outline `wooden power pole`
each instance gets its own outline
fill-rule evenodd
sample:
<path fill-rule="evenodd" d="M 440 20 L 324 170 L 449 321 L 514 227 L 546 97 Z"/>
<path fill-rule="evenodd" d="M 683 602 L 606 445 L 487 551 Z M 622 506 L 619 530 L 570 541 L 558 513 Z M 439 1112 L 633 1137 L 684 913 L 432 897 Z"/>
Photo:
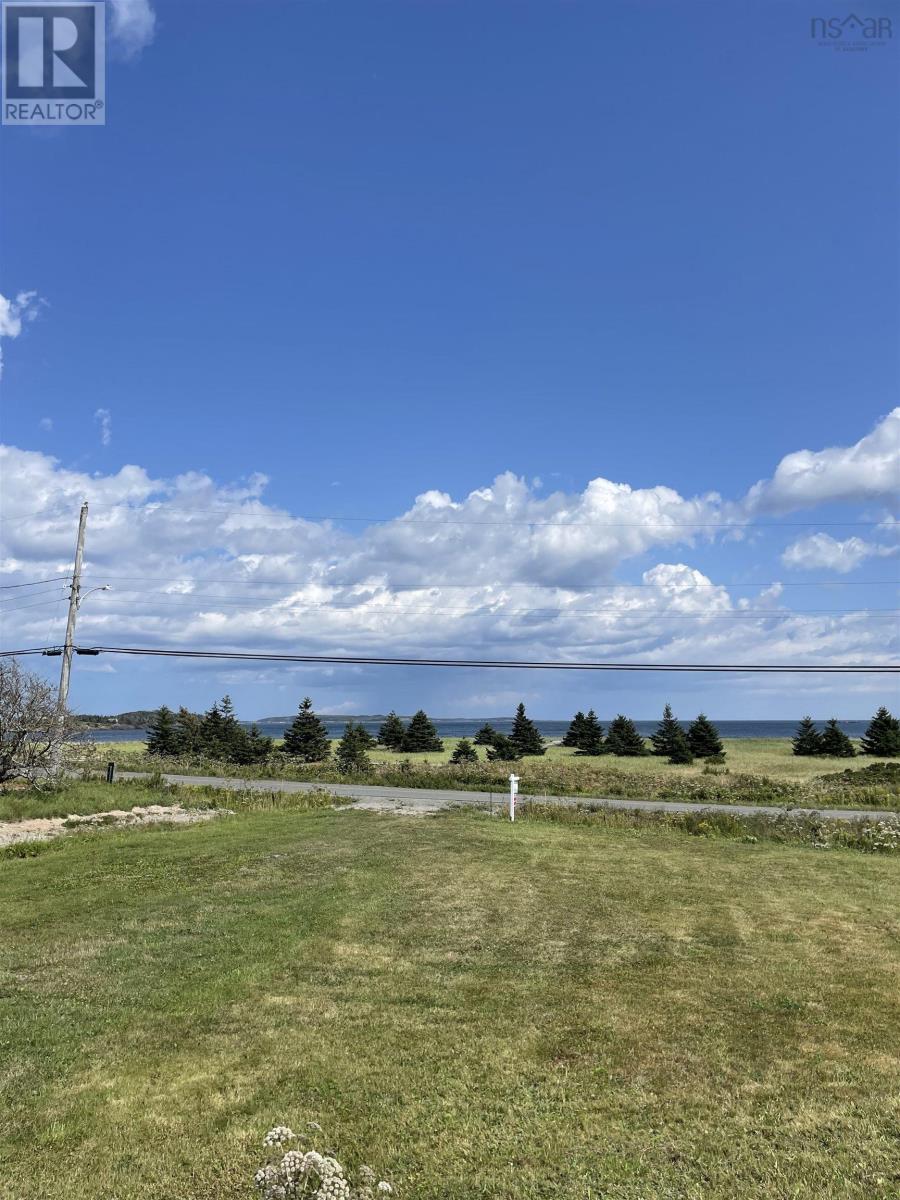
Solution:
<path fill-rule="evenodd" d="M 60 678 L 57 703 L 57 735 L 53 753 L 54 765 L 58 765 L 61 753 L 61 740 L 67 706 L 74 644 L 75 625 L 80 601 L 82 564 L 89 502 L 85 501 L 81 506 L 78 529 L 74 566 L 69 602 L 65 639 L 62 651 Z"/>

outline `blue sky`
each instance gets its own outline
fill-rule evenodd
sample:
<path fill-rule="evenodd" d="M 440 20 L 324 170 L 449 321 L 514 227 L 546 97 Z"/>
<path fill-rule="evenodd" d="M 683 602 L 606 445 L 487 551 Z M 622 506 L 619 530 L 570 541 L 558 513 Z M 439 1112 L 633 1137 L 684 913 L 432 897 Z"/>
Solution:
<path fill-rule="evenodd" d="M 511 559 L 479 544 L 470 504 L 437 565 L 422 527 L 406 521 L 403 541 L 376 555 L 388 581 L 415 566 L 419 582 L 461 583 L 444 569 L 456 554 L 481 587 L 636 582 L 660 564 L 680 565 L 725 588 L 732 606 L 761 592 L 726 585 L 782 582 L 777 610 L 896 606 L 896 538 L 883 526 L 899 476 L 752 507 L 746 494 L 790 453 L 854 446 L 878 429 L 897 401 L 898 41 L 843 54 L 810 40 L 810 7 L 793 3 L 173 3 L 119 0 L 132 22 L 111 49 L 105 129 L 2 130 L 2 294 L 30 293 L 19 333 L 5 339 L 3 443 L 40 457 L 8 466 L 3 502 L 12 526 L 39 478 L 47 504 L 94 490 L 97 505 L 125 496 L 118 473 L 131 464 L 164 489 L 128 493 L 129 506 L 167 495 L 172 520 L 145 573 L 167 587 L 201 563 L 209 578 L 246 578 L 254 554 L 256 578 L 310 579 L 310 544 L 285 546 L 262 517 L 239 546 L 183 512 L 201 494 L 212 509 L 246 500 L 299 517 L 398 518 L 424 493 L 447 493 L 457 504 L 510 471 L 528 492 L 490 500 L 491 521 L 538 519 L 546 511 L 582 530 L 610 510 L 583 500 L 591 479 L 627 484 L 643 521 L 664 486 L 686 500 L 719 492 L 726 506 L 702 508 L 709 521 L 785 526 L 576 552 L 521 545 Z M 370 709 L 424 702 L 443 712 L 493 711 L 522 689 L 545 716 L 591 701 L 596 681 L 372 673 L 270 675 L 116 663 L 114 672 L 80 670 L 73 697 L 84 708 L 207 701 L 227 683 L 248 715 L 292 706 L 295 689 L 321 690 L 323 708 Z M 653 678 L 604 686 L 639 716 L 653 715 L 669 694 L 722 715 L 867 714 L 873 686 Z M 812 641 L 804 624 L 753 624 L 753 649 L 837 656 L 883 650 L 892 622 L 878 617 L 871 647 L 839 622 Z M 514 636 L 487 617 L 474 629 L 452 625 L 474 597 L 446 587 L 426 601 L 440 611 L 439 644 L 531 658 L 527 629 Z M 338 634 L 269 615 L 257 631 L 209 621 L 193 630 L 205 645 L 264 639 L 331 646 Z M 51 539 L 39 528 L 6 553 L 14 582 L 66 558 L 70 510 Z M 363 520 L 315 527 L 317 561 L 374 560 Z M 91 526 L 96 576 L 139 575 L 140 544 Z M 144 580 L 104 631 L 137 644 L 173 642 L 172 626 L 143 622 Z M 374 614 L 337 638 L 341 645 L 427 648 L 427 637 L 378 625 Z M 543 627 L 533 645 L 587 658 L 612 651 L 610 638 Z M 171 480 L 203 478 L 202 483 L 176 513 Z M 842 543 L 840 571 L 828 543 L 789 549 L 817 533 Z M 619 654 L 652 655 L 660 645 L 622 639 Z M 727 647 L 696 643 L 697 616 L 683 621 L 685 639 L 712 654 Z M 520 615 L 537 604 L 532 590 L 507 601 Z M 348 603 L 355 593 L 324 591 L 315 601 Z M 673 618 L 665 648 L 680 654 Z M 828 578 L 841 587 L 794 587 Z"/>

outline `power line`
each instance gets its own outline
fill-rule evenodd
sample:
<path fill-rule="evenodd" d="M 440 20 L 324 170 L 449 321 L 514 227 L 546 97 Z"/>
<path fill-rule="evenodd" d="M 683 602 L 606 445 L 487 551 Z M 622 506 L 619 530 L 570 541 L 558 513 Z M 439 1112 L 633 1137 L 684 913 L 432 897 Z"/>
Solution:
<path fill-rule="evenodd" d="M 140 656 L 237 661 L 447 667 L 458 668 L 533 670 L 663 672 L 706 672 L 828 674 L 894 674 L 900 672 L 900 666 L 889 664 L 776 664 L 618 663 L 587 661 L 578 662 L 421 658 L 351 655 L 293 655 L 262 652 L 216 651 L 111 646 L 75 647 L 76 653 L 117 654 Z M 7 657 L 17 654 L 32 654 L 58 648 L 46 647 L 17 651 L 1 651 L 0 656 Z"/>
<path fill-rule="evenodd" d="M 5 597 L 0 597 L 0 604 L 7 604 L 14 603 L 20 600 L 30 599 L 38 596 L 55 594 L 66 589 L 56 588 L 51 588 L 33 592 L 24 593 L 20 595 Z"/>
<path fill-rule="evenodd" d="M 0 590 L 4 590 L 17 589 L 26 587 L 37 586 L 43 584 L 66 580 L 70 577 L 67 576 L 59 576 L 46 579 L 14 584 L 0 585 Z"/>
<path fill-rule="evenodd" d="M 54 599 L 41 601 L 34 604 L 26 604 L 11 609 L 9 608 L 0 610 L 0 615 L 4 616 L 14 612 L 24 611 L 26 609 L 56 605 L 65 598 L 65 592 Z"/>

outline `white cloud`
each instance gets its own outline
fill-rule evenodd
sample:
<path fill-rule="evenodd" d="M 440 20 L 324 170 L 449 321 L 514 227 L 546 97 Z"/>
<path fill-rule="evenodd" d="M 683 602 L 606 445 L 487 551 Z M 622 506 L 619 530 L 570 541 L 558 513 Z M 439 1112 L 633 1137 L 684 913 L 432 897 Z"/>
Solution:
<path fill-rule="evenodd" d="M 52 432 L 54 427 L 54 423 L 51 417 L 44 417 L 40 419 L 39 424 L 40 429 L 45 432 Z"/>
<path fill-rule="evenodd" d="M 900 406 L 881 420 L 872 432 L 850 447 L 834 447 L 818 451 L 800 450 L 785 456 L 778 465 L 772 478 L 758 482 L 748 493 L 745 503 L 750 513 L 766 512 L 776 514 L 832 502 L 896 501 L 900 488 Z"/>
<path fill-rule="evenodd" d="M 865 559 L 875 557 L 892 557 L 900 553 L 900 546 L 887 546 L 865 541 L 855 536 L 841 541 L 823 532 L 820 532 L 800 539 L 790 545 L 780 557 L 786 566 L 805 570 L 816 569 L 832 570 L 844 574 L 854 571 Z"/>
<path fill-rule="evenodd" d="M 11 300 L 0 293 L 0 337 L 18 338 L 22 331 L 23 323 L 33 321 L 37 317 L 41 303 L 35 291 L 24 291 L 19 293 Z M 0 375 L 2 375 L 2 348 L 0 348 Z"/>
<path fill-rule="evenodd" d="M 440 491 L 423 492 L 405 514 L 351 533 L 331 523 L 307 521 L 264 503 L 265 476 L 223 486 L 199 471 L 160 481 L 136 465 L 96 476 L 68 470 L 50 456 L 6 447 L 0 453 L 7 499 L 1 551 L 11 582 L 52 577 L 70 565 L 79 503 L 86 497 L 90 503 L 85 564 L 85 587 L 111 583 L 114 590 L 90 596 L 79 618 L 80 637 L 96 643 L 421 656 L 508 658 L 601 658 L 640 661 L 882 661 L 890 656 L 892 625 L 857 614 L 791 614 L 779 586 L 737 596 L 687 561 L 692 549 L 717 535 L 695 524 L 727 522 L 728 507 L 715 495 L 687 498 L 665 487 L 640 489 L 596 478 L 581 492 L 538 497 L 525 481 L 509 473 L 458 500 Z M 6 645 L 45 644 L 51 609 L 10 606 L 3 625 Z M 618 567 L 651 554 L 657 561 L 637 575 L 639 586 L 616 582 Z"/>
<path fill-rule="evenodd" d="M 98 408 L 94 414 L 94 420 L 99 423 L 100 431 L 100 437 L 101 443 L 104 447 L 109 445 L 112 439 L 112 433 L 111 414 L 109 410 L 105 408 Z"/>
<path fill-rule="evenodd" d="M 109 33 L 111 48 L 126 59 L 134 58 L 153 41 L 156 29 L 156 15 L 149 0 L 111 0 Z"/>

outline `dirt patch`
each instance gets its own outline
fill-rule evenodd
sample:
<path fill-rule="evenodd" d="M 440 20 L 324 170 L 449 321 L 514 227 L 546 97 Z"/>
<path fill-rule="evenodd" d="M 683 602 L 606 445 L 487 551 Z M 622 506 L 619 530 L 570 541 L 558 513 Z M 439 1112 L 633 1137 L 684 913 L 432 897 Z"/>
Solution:
<path fill-rule="evenodd" d="M 208 820 L 222 814 L 225 810 L 186 809 L 179 805 L 168 806 L 151 805 L 146 807 L 136 806 L 129 810 L 114 810 L 87 815 L 71 814 L 65 817 L 39 818 L 29 818 L 16 821 L 0 822 L 0 847 L 25 841 L 46 840 L 74 831 L 103 827 L 117 828 L 138 826 L 159 822 L 185 824 Z"/>

